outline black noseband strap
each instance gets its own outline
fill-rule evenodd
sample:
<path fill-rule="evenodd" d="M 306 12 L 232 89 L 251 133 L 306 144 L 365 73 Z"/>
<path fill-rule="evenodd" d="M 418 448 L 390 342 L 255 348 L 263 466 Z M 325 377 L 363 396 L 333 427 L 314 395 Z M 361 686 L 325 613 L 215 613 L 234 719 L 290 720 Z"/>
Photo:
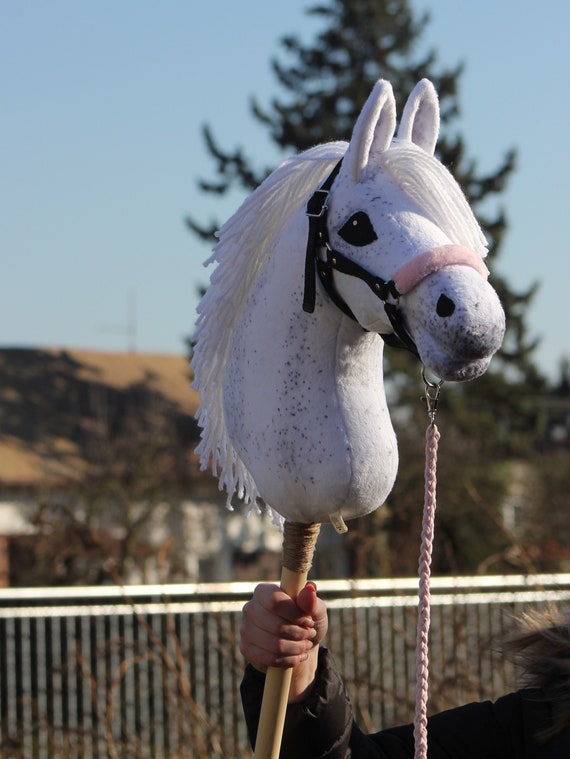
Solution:
<path fill-rule="evenodd" d="M 309 313 L 314 313 L 316 298 L 316 273 L 318 273 L 321 284 L 335 305 L 353 320 L 357 320 L 351 309 L 338 292 L 334 283 L 333 271 L 337 271 L 360 279 L 367 284 L 377 297 L 383 302 L 385 311 L 395 332 L 381 335 L 385 342 L 394 347 L 405 348 L 419 358 L 416 346 L 405 326 L 398 300 L 400 295 L 393 280 L 388 281 L 371 274 L 358 264 L 330 247 L 327 224 L 327 202 L 330 189 L 341 168 L 342 158 L 323 183 L 308 200 L 306 214 L 309 220 L 309 230 L 306 250 L 303 310 Z M 325 259 L 318 256 L 321 248 L 325 251 Z M 393 303 L 387 301 L 391 297 L 395 299 Z"/>

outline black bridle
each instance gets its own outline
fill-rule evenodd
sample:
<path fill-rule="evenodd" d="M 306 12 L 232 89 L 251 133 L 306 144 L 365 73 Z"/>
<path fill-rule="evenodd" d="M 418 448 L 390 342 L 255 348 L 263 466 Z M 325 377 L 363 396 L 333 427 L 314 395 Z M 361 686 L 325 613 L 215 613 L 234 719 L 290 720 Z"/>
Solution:
<path fill-rule="evenodd" d="M 399 305 L 400 295 L 393 280 L 386 280 L 372 274 L 358 264 L 330 247 L 327 223 L 327 201 L 331 187 L 340 170 L 342 158 L 323 183 L 308 200 L 306 214 L 309 220 L 309 228 L 305 264 L 305 274 L 303 310 L 309 313 L 314 313 L 316 296 L 316 272 L 322 285 L 334 304 L 353 320 L 357 321 L 354 314 L 335 286 L 333 275 L 334 271 L 356 277 L 365 282 L 384 305 L 385 311 L 395 332 L 380 335 L 388 345 L 407 349 L 419 358 L 418 350 L 404 323 L 402 312 Z M 324 250 L 325 258 L 318 254 Z M 395 302 L 388 302 L 390 297 Z"/>

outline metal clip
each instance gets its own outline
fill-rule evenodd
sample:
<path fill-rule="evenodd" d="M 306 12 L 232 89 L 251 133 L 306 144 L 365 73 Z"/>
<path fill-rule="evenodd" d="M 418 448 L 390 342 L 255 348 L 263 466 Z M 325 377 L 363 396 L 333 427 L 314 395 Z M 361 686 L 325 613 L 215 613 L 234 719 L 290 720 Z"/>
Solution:
<path fill-rule="evenodd" d="M 425 367 L 422 367 L 421 375 L 425 388 L 425 396 L 422 396 L 422 400 L 426 400 L 428 416 L 432 425 L 435 423 L 435 417 L 437 412 L 439 399 L 441 390 L 444 380 L 432 381 L 427 378 L 425 372 Z"/>

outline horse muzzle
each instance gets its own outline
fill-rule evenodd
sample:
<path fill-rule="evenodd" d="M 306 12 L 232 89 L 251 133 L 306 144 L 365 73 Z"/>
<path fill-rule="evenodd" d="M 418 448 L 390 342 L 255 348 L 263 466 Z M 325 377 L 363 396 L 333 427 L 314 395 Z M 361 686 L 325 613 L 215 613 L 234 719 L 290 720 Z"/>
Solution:
<path fill-rule="evenodd" d="M 422 363 L 439 377 L 446 380 L 461 381 L 473 379 L 483 374 L 495 352 L 501 347 L 505 331 L 505 315 L 496 292 L 474 267 L 468 265 L 448 265 L 425 277 L 401 299 L 406 325 L 416 345 Z"/>

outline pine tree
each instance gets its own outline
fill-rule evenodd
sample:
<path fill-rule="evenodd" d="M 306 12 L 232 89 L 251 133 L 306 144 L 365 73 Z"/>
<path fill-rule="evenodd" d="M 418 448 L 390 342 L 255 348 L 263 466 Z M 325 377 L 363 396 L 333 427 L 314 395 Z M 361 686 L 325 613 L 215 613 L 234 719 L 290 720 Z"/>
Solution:
<path fill-rule="evenodd" d="M 449 68 L 438 64 L 435 51 L 422 52 L 422 34 L 429 21 L 429 14 L 415 15 L 408 0 L 331 0 L 311 7 L 307 12 L 321 21 L 321 30 L 309 45 L 292 35 L 281 39 L 281 57 L 271 61 L 280 94 L 265 108 L 254 98 L 251 103 L 252 117 L 266 127 L 273 142 L 283 153 L 292 153 L 329 140 L 349 139 L 356 119 L 375 82 L 382 77 L 392 82 L 400 114 L 406 97 L 422 77 L 430 78 L 439 93 L 443 130 L 437 148 L 438 156 L 460 183 L 488 237 L 491 263 L 498 254 L 508 224 L 502 209 L 492 213 L 488 200 L 499 197 L 515 167 L 515 152 L 509 149 L 494 173 L 480 175 L 476 161 L 468 157 L 464 140 L 452 127 L 460 112 L 458 95 L 462 64 Z M 528 451 L 537 419 L 532 397 L 545 385 L 531 360 L 535 342 L 529 337 L 525 317 L 536 287 L 516 293 L 504 278 L 494 275 L 492 280 L 506 311 L 508 327 L 504 345 L 490 372 L 467 389 L 461 386 L 446 392 L 445 408 L 454 420 L 449 453 L 455 463 L 453 481 L 443 498 L 455 505 L 441 515 L 446 546 L 440 568 L 467 571 L 475 569 L 488 553 L 500 553 L 508 547 L 510 538 L 499 529 L 498 508 L 508 486 L 508 472 L 496 462 Z M 399 376 L 413 372 L 417 380 L 420 371 L 408 355 L 397 351 L 387 351 L 388 372 L 399 404 L 412 409 L 398 431 L 402 463 L 396 487 L 390 499 L 390 516 L 387 527 L 407 545 L 406 526 L 413 524 L 413 537 L 417 539 L 419 521 L 408 517 L 417 512 L 423 478 L 421 472 L 407 469 L 408 449 L 413 450 L 427 418 L 418 405 L 418 383 L 400 382 Z M 222 195 L 235 188 L 250 191 L 270 172 L 268 168 L 255 168 L 241 147 L 227 152 L 219 146 L 209 125 L 204 128 L 206 146 L 216 165 L 217 179 L 199 182 L 203 192 Z M 189 228 L 203 239 L 208 239 L 214 230 L 188 218 Z M 402 571 L 401 557 L 407 554 L 397 540 L 393 571 Z M 369 572 L 378 566 L 371 551 Z M 357 546 L 359 524 L 351 542 Z M 369 520 L 366 527 L 368 547 L 371 528 Z M 421 462 L 421 450 L 411 456 Z M 468 532 L 470 541 L 461 539 Z"/>

